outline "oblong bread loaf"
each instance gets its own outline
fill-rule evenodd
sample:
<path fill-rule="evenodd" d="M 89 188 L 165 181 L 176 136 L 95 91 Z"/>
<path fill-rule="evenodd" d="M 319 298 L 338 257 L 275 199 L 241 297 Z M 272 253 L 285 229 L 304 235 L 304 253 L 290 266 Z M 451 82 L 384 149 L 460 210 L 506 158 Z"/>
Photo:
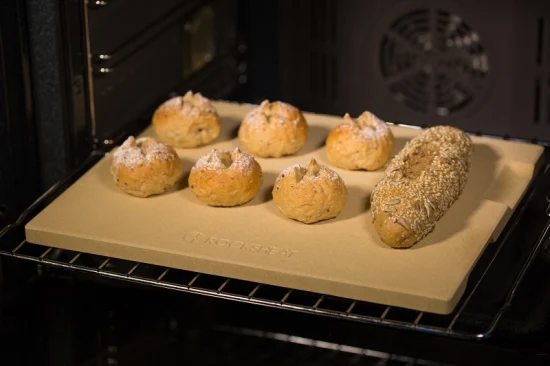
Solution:
<path fill-rule="evenodd" d="M 464 132 L 456 128 L 447 126 L 436 126 L 426 130 L 410 141 L 401 152 L 396 155 L 387 168 L 384 176 L 376 185 L 371 196 L 371 203 L 374 226 L 381 240 L 388 245 L 397 248 L 406 248 L 412 246 L 432 231 L 438 221 L 458 198 L 466 185 L 473 151 L 472 141 Z"/>

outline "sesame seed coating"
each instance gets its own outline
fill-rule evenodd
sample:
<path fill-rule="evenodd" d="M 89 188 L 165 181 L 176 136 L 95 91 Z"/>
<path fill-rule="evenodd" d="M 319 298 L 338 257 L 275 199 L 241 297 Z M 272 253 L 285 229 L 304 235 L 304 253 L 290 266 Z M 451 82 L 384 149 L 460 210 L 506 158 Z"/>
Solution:
<path fill-rule="evenodd" d="M 434 229 L 436 223 L 459 197 L 466 185 L 473 151 L 472 141 L 464 132 L 456 128 L 447 126 L 436 126 L 426 130 L 406 144 L 405 148 L 395 157 L 386 169 L 384 177 L 377 183 L 371 196 L 373 220 L 377 231 L 382 240 L 393 247 L 409 247 L 424 237 Z"/>

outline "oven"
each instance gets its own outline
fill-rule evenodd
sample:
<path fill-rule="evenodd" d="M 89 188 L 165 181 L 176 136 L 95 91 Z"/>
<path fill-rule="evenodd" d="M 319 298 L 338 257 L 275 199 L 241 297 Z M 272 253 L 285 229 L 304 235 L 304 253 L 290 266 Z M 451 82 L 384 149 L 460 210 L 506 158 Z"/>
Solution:
<path fill-rule="evenodd" d="M 543 1 L 420 1 L 416 0 L 366 1 L 138 0 L 6 0 L 0 6 L 0 282 L 2 364 L 129 365 L 198 363 L 208 365 L 243 364 L 294 365 L 433 365 L 549 364 L 550 256 L 550 174 L 547 148 L 539 161 L 528 188 L 498 238 L 485 249 L 469 277 L 464 293 L 452 313 L 445 315 L 181 269 L 33 244 L 25 240 L 24 226 L 130 134 L 138 134 L 150 124 L 152 113 L 161 102 L 192 89 L 214 100 L 258 104 L 265 99 L 287 101 L 306 111 L 340 116 L 347 112 L 356 115 L 367 109 L 398 125 L 425 127 L 446 124 L 458 127 L 475 136 L 547 146 L 550 141 L 550 3 Z"/>

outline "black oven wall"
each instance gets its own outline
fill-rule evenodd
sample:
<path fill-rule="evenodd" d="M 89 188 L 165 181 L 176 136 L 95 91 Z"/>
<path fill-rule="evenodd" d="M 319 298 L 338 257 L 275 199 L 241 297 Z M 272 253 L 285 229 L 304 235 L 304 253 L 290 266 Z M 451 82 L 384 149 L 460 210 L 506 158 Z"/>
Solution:
<path fill-rule="evenodd" d="M 26 38 L 26 19 L 23 1 L 1 1 L 0 6 L 0 229 L 17 217 L 18 213 L 31 203 L 38 196 L 40 180 L 35 174 L 37 167 L 37 156 L 34 143 L 36 139 L 33 121 L 33 113 L 29 69 L 28 46 Z"/>
<path fill-rule="evenodd" d="M 33 91 L 33 100 L 42 187 L 44 189 L 61 179 L 72 169 L 80 163 L 91 150 L 91 142 L 88 125 L 89 125 L 86 83 L 87 67 L 86 63 L 87 57 L 84 40 L 83 15 L 84 2 L 76 0 L 59 1 L 55 0 L 26 0 L 28 23 L 29 49 Z"/>

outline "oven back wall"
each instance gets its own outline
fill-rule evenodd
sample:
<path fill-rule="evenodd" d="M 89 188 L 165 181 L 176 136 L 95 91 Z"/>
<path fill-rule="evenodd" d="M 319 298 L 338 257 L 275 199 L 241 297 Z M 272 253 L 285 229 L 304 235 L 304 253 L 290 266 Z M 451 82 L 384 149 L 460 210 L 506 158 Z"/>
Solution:
<path fill-rule="evenodd" d="M 550 2 L 534 0 L 524 1 L 422 0 L 360 1 L 313 0 L 297 2 L 287 0 L 280 3 L 285 21 L 280 23 L 281 50 L 282 95 L 288 100 L 307 110 L 319 112 L 356 115 L 368 109 L 386 120 L 421 126 L 451 124 L 471 132 L 550 141 L 550 57 Z"/>

